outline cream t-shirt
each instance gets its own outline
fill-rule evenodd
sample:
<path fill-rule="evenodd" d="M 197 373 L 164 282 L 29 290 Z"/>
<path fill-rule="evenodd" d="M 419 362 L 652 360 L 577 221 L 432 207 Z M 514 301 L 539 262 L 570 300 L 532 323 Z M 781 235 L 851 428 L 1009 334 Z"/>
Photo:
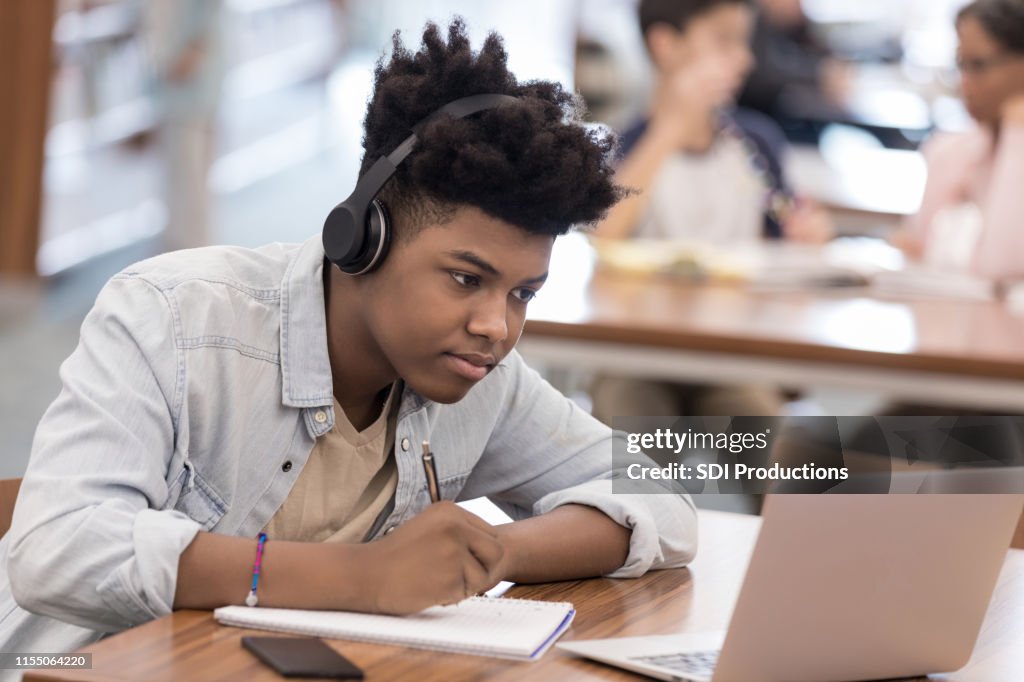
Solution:
<path fill-rule="evenodd" d="M 392 386 L 379 417 L 363 431 L 358 432 L 335 399 L 335 426 L 317 440 L 306 464 L 285 501 L 264 529 L 270 540 L 361 543 L 377 518 L 394 495 L 397 486 L 398 474 L 393 450 L 397 420 L 397 409 L 402 391 L 401 381 Z"/>
<path fill-rule="evenodd" d="M 656 175 L 651 188 L 648 208 L 640 220 L 636 236 L 644 238 L 690 241 L 726 246 L 760 241 L 763 233 L 764 207 L 767 188 L 752 167 L 752 162 L 742 142 L 732 136 L 720 135 L 709 150 L 702 154 L 677 153 L 667 159 Z"/>

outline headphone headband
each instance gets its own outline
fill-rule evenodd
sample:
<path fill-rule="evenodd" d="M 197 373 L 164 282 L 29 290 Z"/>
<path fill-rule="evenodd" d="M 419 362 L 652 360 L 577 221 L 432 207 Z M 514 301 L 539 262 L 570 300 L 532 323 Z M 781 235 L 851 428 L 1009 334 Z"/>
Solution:
<path fill-rule="evenodd" d="M 397 168 L 414 149 L 423 128 L 431 122 L 444 116 L 463 118 L 482 111 L 518 101 L 516 97 L 499 94 L 479 94 L 458 99 L 448 103 L 414 125 L 412 133 L 389 154 L 379 157 L 365 174 L 359 178 L 350 196 L 331 210 L 324 224 L 323 241 L 326 257 L 344 272 L 355 275 L 367 272 L 377 266 L 385 254 L 391 236 L 386 213 L 375 198 L 389 179 L 397 172 Z M 371 205 L 377 207 L 377 211 L 370 212 Z"/>

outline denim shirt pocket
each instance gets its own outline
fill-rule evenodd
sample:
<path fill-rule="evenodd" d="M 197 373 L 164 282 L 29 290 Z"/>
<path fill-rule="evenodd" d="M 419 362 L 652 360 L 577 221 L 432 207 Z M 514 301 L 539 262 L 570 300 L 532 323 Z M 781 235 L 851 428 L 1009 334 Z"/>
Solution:
<path fill-rule="evenodd" d="M 185 514 L 201 525 L 204 531 L 210 531 L 225 514 L 228 508 L 222 497 L 206 480 L 196 468 L 194 462 L 186 459 L 179 473 L 174 478 L 169 487 L 168 503 L 165 508 L 172 508 Z"/>
<path fill-rule="evenodd" d="M 439 482 L 441 498 L 443 500 L 458 500 L 467 480 L 469 477 L 469 472 L 443 479 Z"/>
<path fill-rule="evenodd" d="M 404 522 L 418 515 L 431 505 L 432 501 L 427 486 L 421 483 L 419 488 L 414 491 L 409 504 L 397 517 L 393 516 L 389 517 L 390 522 Z M 464 473 L 446 478 L 442 478 L 439 482 L 441 501 L 461 501 L 460 495 L 469 477 L 469 473 Z"/>

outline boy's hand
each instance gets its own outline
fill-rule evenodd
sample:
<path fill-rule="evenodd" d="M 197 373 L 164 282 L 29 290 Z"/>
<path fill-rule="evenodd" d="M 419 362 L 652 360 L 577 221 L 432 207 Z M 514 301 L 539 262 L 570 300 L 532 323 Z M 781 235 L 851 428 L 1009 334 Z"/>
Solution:
<path fill-rule="evenodd" d="M 782 225 L 784 237 L 788 240 L 804 243 L 815 244 L 823 244 L 835 237 L 835 230 L 832 220 L 827 211 L 815 202 L 802 197 L 797 199 L 793 208 L 785 217 L 784 224 Z"/>
<path fill-rule="evenodd" d="M 379 540 L 360 546 L 361 571 L 366 587 L 367 611 L 400 615 L 414 613 L 433 605 L 454 603 L 491 588 L 503 579 L 505 550 L 494 528 L 475 515 L 446 500 L 432 505 L 421 514 Z"/>
<path fill-rule="evenodd" d="M 707 133 L 715 110 L 730 103 L 741 83 L 737 74 L 731 72 L 722 60 L 709 54 L 677 69 L 665 77 L 659 85 L 652 114 L 652 125 L 667 131 L 676 147 L 683 148 L 688 146 L 695 134 L 701 136 Z"/>

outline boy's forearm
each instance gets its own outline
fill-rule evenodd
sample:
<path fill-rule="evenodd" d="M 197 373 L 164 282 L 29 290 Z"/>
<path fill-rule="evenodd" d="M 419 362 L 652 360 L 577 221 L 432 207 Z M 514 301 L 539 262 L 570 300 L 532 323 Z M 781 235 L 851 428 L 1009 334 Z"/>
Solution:
<path fill-rule="evenodd" d="M 531 583 L 600 576 L 613 572 L 624 564 L 628 555 L 631 531 L 617 523 L 597 509 L 581 505 L 563 505 L 543 515 L 496 527 L 508 555 L 508 568 L 505 578 L 514 582 Z"/>
<path fill-rule="evenodd" d="M 257 592 L 260 606 L 314 609 L 335 609 L 368 610 L 368 606 L 361 602 L 366 593 L 356 572 L 359 561 L 347 555 L 359 551 L 358 546 L 335 543 L 311 543 L 268 541 L 265 546 Z M 210 609 L 231 604 L 243 604 L 251 586 L 257 543 L 255 539 L 200 532 L 179 558 L 174 608 Z"/>
<path fill-rule="evenodd" d="M 636 192 L 625 197 L 610 209 L 606 217 L 596 228 L 595 235 L 602 238 L 617 239 L 629 238 L 636 229 L 639 221 L 650 200 L 651 190 L 655 177 L 667 158 L 675 152 L 676 148 L 669 135 L 661 129 L 650 128 L 641 138 L 634 149 L 623 161 L 615 177 L 616 183 Z"/>
<path fill-rule="evenodd" d="M 541 582 L 598 576 L 613 572 L 624 564 L 629 552 L 630 530 L 619 525 L 599 510 L 581 505 L 563 505 L 546 514 L 495 528 L 506 552 L 507 567 L 504 578 L 518 582 Z M 359 566 L 367 563 L 356 556 L 365 546 L 336 543 L 310 543 L 268 541 L 265 548 L 258 588 L 260 606 L 313 609 L 376 610 L 368 600 L 367 576 L 360 574 Z M 174 608 L 210 609 L 231 604 L 243 604 L 251 584 L 257 541 L 251 538 L 243 538 L 200 532 L 179 558 Z"/>

